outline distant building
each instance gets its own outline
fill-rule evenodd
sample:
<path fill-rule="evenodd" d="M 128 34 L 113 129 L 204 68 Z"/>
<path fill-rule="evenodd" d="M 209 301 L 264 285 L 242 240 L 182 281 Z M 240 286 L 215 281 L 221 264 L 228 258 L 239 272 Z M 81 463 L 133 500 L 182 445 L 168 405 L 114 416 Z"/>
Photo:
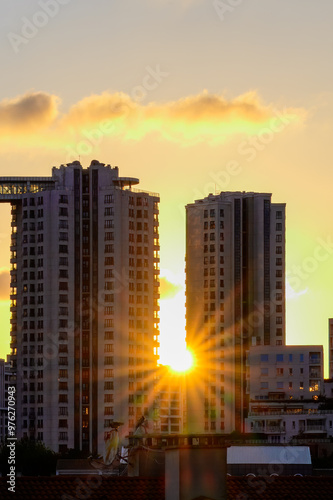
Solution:
<path fill-rule="evenodd" d="M 221 432 L 244 431 L 244 420 L 248 407 L 248 396 L 246 392 L 246 354 L 251 345 L 280 346 L 285 345 L 285 204 L 271 203 L 271 193 L 223 192 L 218 195 L 210 195 L 187 206 L 186 239 L 186 335 L 188 347 L 193 351 L 198 367 L 188 387 L 188 432 Z"/>
<path fill-rule="evenodd" d="M 289 400 L 293 399 L 306 400 L 317 400 L 319 395 L 323 393 L 323 347 L 314 345 L 308 346 L 293 346 L 287 345 L 281 346 L 267 347 L 263 346 L 251 347 L 249 351 L 248 361 L 249 369 L 249 384 L 248 391 L 250 395 L 250 400 L 264 401 L 271 400 Z"/>
<path fill-rule="evenodd" d="M 123 436 L 131 431 L 140 417 L 153 411 L 152 373 L 156 368 L 158 356 L 159 316 L 159 195 L 132 189 L 139 179 L 120 177 L 118 169 L 94 161 L 84 170 L 78 161 L 52 170 L 52 177 L 0 178 L 0 202 L 10 202 L 12 217 L 11 256 L 11 344 L 14 367 L 17 371 L 17 436 L 44 441 L 46 445 L 57 452 L 72 448 L 99 453 L 103 452 L 105 435 L 114 419 L 125 424 L 120 428 Z"/>
<path fill-rule="evenodd" d="M 258 346 L 250 348 L 248 359 L 248 391 L 250 399 L 248 416 L 246 420 L 246 431 L 264 435 L 271 443 L 284 443 L 295 437 L 304 439 L 315 438 L 325 438 L 333 435 L 333 410 L 320 410 L 320 396 L 324 394 L 323 365 L 323 346 L 291 346 L 272 347 Z"/>
<path fill-rule="evenodd" d="M 155 393 L 157 401 L 156 400 L 157 414 L 155 420 L 154 432 L 158 432 L 162 434 L 181 434 L 185 431 L 186 415 L 186 385 L 187 375 L 182 373 L 178 373 L 166 366 L 161 365 L 157 372 Z"/>

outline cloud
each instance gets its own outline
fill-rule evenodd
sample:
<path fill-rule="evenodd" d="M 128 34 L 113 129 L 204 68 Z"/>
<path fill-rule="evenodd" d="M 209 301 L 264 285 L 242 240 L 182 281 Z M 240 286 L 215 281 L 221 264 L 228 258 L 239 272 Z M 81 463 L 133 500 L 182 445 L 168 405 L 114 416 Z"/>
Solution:
<path fill-rule="evenodd" d="M 228 102 L 222 95 L 210 94 L 206 91 L 198 95 L 188 97 L 172 103 L 169 103 L 167 107 L 156 106 L 154 111 L 160 114 L 165 114 L 170 119 L 176 121 L 183 121 L 189 123 L 206 122 L 219 123 L 223 121 L 228 122 L 239 120 L 251 122 L 264 122 L 273 114 L 269 108 L 262 106 L 255 92 L 250 92 Z"/>
<path fill-rule="evenodd" d="M 105 92 L 101 93 L 103 94 L 90 96 L 83 99 L 73 106 L 70 109 L 67 115 L 65 115 L 62 121 L 62 126 L 76 128 L 85 125 L 91 125 L 103 120 L 116 120 L 120 118 L 127 118 L 129 114 L 137 112 L 137 104 L 127 95 L 121 92 L 112 94 Z"/>
<path fill-rule="evenodd" d="M 237 134 L 251 135 L 260 132 L 276 115 L 276 110 L 270 105 L 263 105 L 256 92 L 252 91 L 230 100 L 219 94 L 212 94 L 205 91 L 197 95 L 187 97 L 171 102 L 143 104 L 123 92 L 111 93 L 106 91 L 100 94 L 86 97 L 72 106 L 66 113 L 60 114 L 59 107 L 60 99 L 56 96 L 40 92 L 26 94 L 15 99 L 0 102 L 0 131 L 11 136 L 16 149 L 18 144 L 14 137 L 20 136 L 19 145 L 41 145 L 48 147 L 74 146 L 88 136 L 107 136 L 119 138 L 123 140 L 139 140 L 153 133 L 166 140 L 188 145 L 199 142 L 220 143 Z M 305 115 L 302 109 L 287 109 L 282 112 L 295 122 L 302 121 Z"/>
<path fill-rule="evenodd" d="M 10 290 L 10 276 L 9 271 L 1 271 L 0 274 L 0 300 L 3 301 L 7 301 L 9 300 Z"/>
<path fill-rule="evenodd" d="M 53 123 L 57 116 L 58 112 L 57 108 L 59 100 L 56 96 L 41 92 L 31 92 L 13 99 L 7 99 L 0 102 L 0 130 L 1 134 L 12 134 L 16 135 L 25 134 L 31 134 L 41 129 L 44 129 Z"/>
<path fill-rule="evenodd" d="M 139 140 L 149 134 L 155 133 L 167 140 L 184 144 L 191 144 L 199 142 L 222 142 L 236 134 L 254 134 L 258 132 L 264 127 L 276 116 L 276 112 L 272 106 L 262 104 L 256 92 L 249 92 L 234 99 L 228 100 L 222 96 L 205 91 L 197 95 L 191 96 L 174 101 L 162 103 L 153 102 L 145 105 L 137 102 L 124 93 L 111 94 L 107 92 L 86 98 L 73 106 L 62 120 L 62 126 L 66 127 L 73 132 L 80 130 L 82 135 L 88 135 L 92 130 L 103 129 L 105 121 L 109 124 L 108 134 L 126 139 Z M 297 121 L 305 116 L 302 110 L 289 109 L 282 112 Z"/>
<path fill-rule="evenodd" d="M 161 298 L 164 299 L 169 299 L 175 297 L 175 296 L 182 288 L 182 286 L 171 282 L 165 277 L 161 277 L 160 280 L 160 288 Z"/>

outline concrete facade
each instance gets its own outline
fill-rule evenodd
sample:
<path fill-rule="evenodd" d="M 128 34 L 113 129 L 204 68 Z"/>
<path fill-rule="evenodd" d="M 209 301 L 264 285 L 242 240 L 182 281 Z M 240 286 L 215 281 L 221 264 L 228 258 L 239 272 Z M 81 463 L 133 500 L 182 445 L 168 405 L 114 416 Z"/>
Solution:
<path fill-rule="evenodd" d="M 192 384 L 188 388 L 188 432 L 221 432 L 244 431 L 244 419 L 248 406 L 248 397 L 246 393 L 246 353 L 251 345 L 284 345 L 285 341 L 285 204 L 271 203 L 271 194 L 238 192 L 223 192 L 219 195 L 212 195 L 187 206 L 186 263 L 186 331 L 187 345 L 194 353 L 197 369 L 192 378 Z"/>
<path fill-rule="evenodd" d="M 333 436 L 333 410 L 321 409 L 320 402 L 325 392 L 323 374 L 323 346 L 291 346 L 272 347 L 258 346 L 250 348 L 248 358 L 248 391 L 250 400 L 249 407 L 250 411 L 245 421 L 245 432 L 264 435 L 272 443 L 285 443 L 294 438 L 301 439 L 327 438 Z"/>
<path fill-rule="evenodd" d="M 11 343 L 13 364 L 17 374 L 17 436 L 44 441 L 47 446 L 56 451 L 72 448 L 103 454 L 104 440 L 113 420 L 124 423 L 120 430 L 123 437 L 132 431 L 141 415 L 152 416 L 154 404 L 152 372 L 156 369 L 158 356 L 159 314 L 159 270 L 158 195 L 133 189 L 138 179 L 119 177 L 118 169 L 93 161 L 87 170 L 77 162 L 58 168 L 54 167 L 50 178 L 1 178 L 0 201 L 12 203 L 11 280 Z"/>
<path fill-rule="evenodd" d="M 315 400 L 324 392 L 323 379 L 323 346 L 294 346 L 286 345 L 284 346 L 272 346 L 268 348 L 264 346 L 251 347 L 249 350 L 248 361 L 248 391 L 251 401 L 256 400 L 290 400 L 294 399 L 301 400 Z"/>

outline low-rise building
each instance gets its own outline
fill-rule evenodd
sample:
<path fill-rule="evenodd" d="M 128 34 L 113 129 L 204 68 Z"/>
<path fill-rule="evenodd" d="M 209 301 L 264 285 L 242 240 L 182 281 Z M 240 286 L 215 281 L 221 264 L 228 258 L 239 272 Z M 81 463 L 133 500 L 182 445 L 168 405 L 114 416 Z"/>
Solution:
<path fill-rule="evenodd" d="M 321 397 L 324 393 L 323 372 L 323 346 L 286 346 L 255 346 L 250 348 L 248 358 L 247 387 L 250 400 L 249 412 L 245 422 L 245 431 L 251 433 L 263 434 L 272 443 L 282 443 L 290 441 L 293 437 L 316 438 L 324 438 L 333 435 L 333 410 L 323 410 L 321 406 Z"/>
<path fill-rule="evenodd" d="M 288 400 L 297 399 L 301 400 L 310 399 L 316 400 L 323 391 L 323 346 L 289 346 L 255 346 L 250 348 L 248 359 L 248 393 L 250 396 L 250 400 Z"/>

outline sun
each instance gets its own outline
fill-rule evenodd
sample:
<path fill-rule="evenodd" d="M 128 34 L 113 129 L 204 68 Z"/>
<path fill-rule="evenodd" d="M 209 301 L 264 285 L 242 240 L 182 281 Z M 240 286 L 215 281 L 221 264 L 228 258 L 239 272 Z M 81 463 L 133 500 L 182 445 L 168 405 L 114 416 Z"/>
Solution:
<path fill-rule="evenodd" d="M 174 352 L 172 358 L 169 362 L 169 365 L 172 370 L 178 372 L 185 372 L 190 370 L 194 365 L 194 359 L 192 353 L 188 350 L 186 349 L 184 350 L 181 349 Z"/>

